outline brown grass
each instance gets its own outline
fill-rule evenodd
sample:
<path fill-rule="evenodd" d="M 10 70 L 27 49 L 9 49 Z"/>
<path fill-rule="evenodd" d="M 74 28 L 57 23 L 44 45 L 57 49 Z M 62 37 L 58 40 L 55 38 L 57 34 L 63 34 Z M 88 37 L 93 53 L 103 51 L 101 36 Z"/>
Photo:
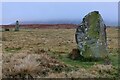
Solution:
<path fill-rule="evenodd" d="M 33 77 L 38 77 L 36 76 L 42 77 L 48 74 L 48 72 L 53 72 L 55 67 L 57 68 L 61 68 L 62 71 L 62 68 L 67 67 L 66 65 L 60 62 L 53 57 L 50 57 L 47 53 L 43 52 L 45 53 L 41 52 L 38 52 L 39 54 L 34 53 L 34 55 L 31 51 L 32 54 L 31 55 L 28 51 L 28 53 L 24 53 L 10 54 L 9 55 L 7 54 L 3 55 L 3 61 L 4 59 L 3 66 L 3 75 L 4 79 L 6 77 L 16 77 L 20 78 L 21 77 L 25 77 L 29 75 Z"/>
<path fill-rule="evenodd" d="M 118 31 L 120 29 L 114 28 L 107 28 L 106 32 L 107 30 L 107 36 L 108 44 L 108 48 L 113 49 L 119 48 L 118 47 L 118 38 L 119 40 Z"/>
<path fill-rule="evenodd" d="M 73 70 L 68 72 L 64 70 L 64 68 L 68 68 L 69 70 L 69 65 L 63 63 L 58 60 L 53 56 L 49 55 L 49 52 L 60 53 L 70 53 L 72 49 L 76 48 L 76 44 L 74 36 L 75 32 L 75 29 L 24 29 L 18 32 L 11 31 L 9 32 L 3 32 L 3 49 L 2 47 L 3 53 L 3 72 L 2 76 L 5 77 L 48 77 L 52 78 L 57 77 L 78 77 L 82 78 L 97 77 L 113 77 L 112 74 L 112 72 L 116 73 L 116 70 L 113 65 L 106 65 L 96 64 L 88 69 L 82 68 L 81 67 L 76 70 Z M 107 30 L 108 48 L 113 49 L 119 48 L 118 47 L 118 40 L 117 31 L 119 30 L 112 28 L 108 28 Z"/>
<path fill-rule="evenodd" d="M 3 36 L 5 40 L 4 42 L 3 40 L 3 51 L 6 51 L 6 49 L 12 49 L 9 51 L 14 51 L 14 48 L 21 48 L 21 50 L 27 50 L 32 48 L 39 47 L 41 49 L 54 51 L 63 52 L 61 51 L 67 52 L 72 51 L 70 50 L 76 46 L 76 44 L 74 39 L 74 35 L 75 31 L 74 29 L 35 29 L 31 31 L 27 31 L 13 32 L 3 32 Z"/>

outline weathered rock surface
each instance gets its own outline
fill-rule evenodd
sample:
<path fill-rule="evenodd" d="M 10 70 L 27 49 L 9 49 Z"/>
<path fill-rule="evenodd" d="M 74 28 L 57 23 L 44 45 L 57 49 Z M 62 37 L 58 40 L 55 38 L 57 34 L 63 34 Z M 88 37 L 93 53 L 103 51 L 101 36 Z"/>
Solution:
<path fill-rule="evenodd" d="M 86 58 L 91 57 L 99 58 L 103 58 L 107 56 L 108 54 L 107 50 L 106 35 L 106 25 L 105 25 L 101 16 L 98 11 L 94 11 L 88 14 L 84 17 L 82 22 L 78 27 L 76 30 L 76 32 L 75 37 L 78 48 L 80 51 L 80 55 L 81 55 Z"/>

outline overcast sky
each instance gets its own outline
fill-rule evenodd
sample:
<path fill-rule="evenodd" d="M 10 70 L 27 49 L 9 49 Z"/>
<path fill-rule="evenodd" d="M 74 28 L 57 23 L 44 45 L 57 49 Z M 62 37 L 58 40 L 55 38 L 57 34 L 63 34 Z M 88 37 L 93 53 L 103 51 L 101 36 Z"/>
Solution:
<path fill-rule="evenodd" d="M 17 20 L 22 21 L 20 22 L 29 21 L 39 21 L 37 22 L 45 21 L 66 20 L 66 21 L 73 20 L 71 21 L 75 20 L 79 22 L 80 24 L 80 22 L 84 16 L 88 13 L 92 11 L 99 11 L 102 16 L 104 20 L 107 25 L 117 25 L 118 17 L 118 3 L 116 2 L 50 2 L 52 3 L 46 2 L 3 2 L 2 5 L 2 24 L 9 24 L 13 23 Z"/>

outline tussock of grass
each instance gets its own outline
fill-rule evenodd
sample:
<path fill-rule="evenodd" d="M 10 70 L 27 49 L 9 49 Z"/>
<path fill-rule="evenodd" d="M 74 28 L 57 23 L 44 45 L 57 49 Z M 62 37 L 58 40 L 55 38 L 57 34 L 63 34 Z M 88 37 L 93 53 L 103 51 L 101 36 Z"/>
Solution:
<path fill-rule="evenodd" d="M 11 54 L 7 55 L 3 55 L 4 64 L 3 65 L 3 75 L 4 79 L 6 77 L 15 77 L 15 78 L 17 77 L 22 78 L 20 77 L 25 78 L 27 77 L 25 76 L 30 76 L 34 77 L 38 76 L 42 77 L 48 74 L 48 72 L 59 72 L 60 70 L 60 73 L 63 69 L 63 68 L 67 67 L 66 65 L 60 62 L 53 57 L 50 57 L 47 53 L 43 52 L 39 52 L 39 54 L 23 53 L 12 54 L 10 55 Z M 41 51 L 40 49 L 39 51 Z"/>

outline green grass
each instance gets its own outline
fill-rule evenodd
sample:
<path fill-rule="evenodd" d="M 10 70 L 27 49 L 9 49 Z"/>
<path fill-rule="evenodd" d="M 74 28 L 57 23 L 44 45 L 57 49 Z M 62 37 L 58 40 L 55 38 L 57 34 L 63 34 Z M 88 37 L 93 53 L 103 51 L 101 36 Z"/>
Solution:
<path fill-rule="evenodd" d="M 89 68 L 95 64 L 102 64 L 103 62 L 103 60 L 102 59 L 98 60 L 85 59 L 73 60 L 69 58 L 68 57 L 68 53 L 64 53 L 62 54 L 54 52 L 49 52 L 51 56 L 54 56 L 59 60 L 70 66 L 74 67 L 75 68 L 81 68 L 79 67 L 85 68 Z"/>
<path fill-rule="evenodd" d="M 77 68 L 81 68 L 79 67 L 85 68 L 89 68 L 93 66 L 95 64 L 103 64 L 106 62 L 102 59 L 95 60 L 93 59 L 85 59 L 73 60 L 69 58 L 68 57 L 68 53 L 64 53 L 54 52 L 49 52 L 51 56 L 53 56 L 57 58 L 59 60 L 63 62 L 69 66 L 70 66 L 76 69 Z M 110 54 L 109 56 L 111 64 L 117 68 L 118 68 L 118 55 L 114 53 Z"/>
<path fill-rule="evenodd" d="M 5 51 L 9 52 L 13 52 L 13 53 L 17 51 L 21 50 L 20 46 L 19 48 L 5 48 Z"/>
<path fill-rule="evenodd" d="M 94 62 L 82 62 L 79 60 L 74 60 L 70 59 L 65 56 L 61 56 L 63 57 L 60 59 L 58 60 L 60 60 L 66 64 L 70 65 L 74 67 L 79 67 L 88 68 L 93 65 L 94 65 Z"/>
<path fill-rule="evenodd" d="M 118 68 L 118 54 L 116 53 L 114 54 L 110 54 L 109 56 L 111 63 L 111 64 L 117 68 Z"/>

